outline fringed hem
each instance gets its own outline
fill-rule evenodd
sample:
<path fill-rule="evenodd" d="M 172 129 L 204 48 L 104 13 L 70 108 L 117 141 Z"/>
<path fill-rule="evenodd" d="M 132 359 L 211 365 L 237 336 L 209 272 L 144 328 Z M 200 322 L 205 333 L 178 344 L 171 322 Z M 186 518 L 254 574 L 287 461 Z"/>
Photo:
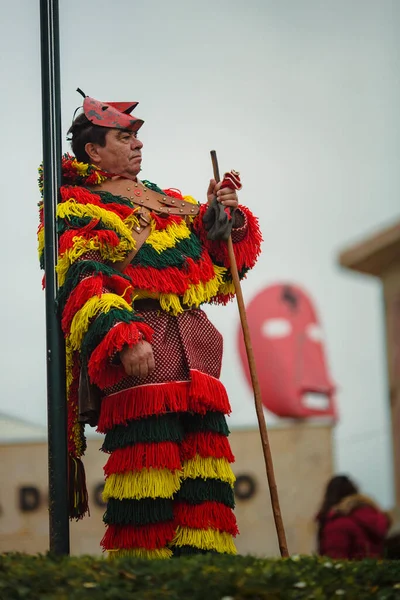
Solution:
<path fill-rule="evenodd" d="M 228 483 L 233 487 L 234 483 L 236 479 L 230 466 L 228 461 L 224 458 L 216 458 L 210 457 L 204 458 L 198 455 L 183 464 L 183 475 L 184 479 L 190 478 L 191 479 L 199 478 L 208 479 L 218 479 L 221 481 Z"/>
<path fill-rule="evenodd" d="M 206 550 L 214 550 L 219 553 L 236 554 L 237 552 L 231 535 L 226 533 L 222 533 L 211 529 L 205 530 L 194 529 L 186 527 L 178 527 L 177 532 L 172 543 L 173 546 L 190 546 Z"/>
<path fill-rule="evenodd" d="M 190 391 L 191 405 L 189 411 L 203 415 L 210 411 L 215 411 L 227 414 L 231 414 L 231 409 L 226 389 L 220 380 L 207 374 L 191 368 L 190 373 L 191 380 Z"/>
<path fill-rule="evenodd" d="M 221 458 L 226 458 L 228 462 L 233 463 L 235 459 L 230 447 L 229 441 L 226 436 L 212 432 L 193 432 L 186 436 L 181 445 L 180 451 L 182 460 L 190 460 L 197 454 L 204 458 L 208 457 Z"/>
<path fill-rule="evenodd" d="M 144 417 L 171 412 L 186 412 L 188 409 L 188 398 L 189 382 L 184 381 L 182 382 L 170 382 L 139 386 L 122 391 L 103 398 L 98 426 L 98 432 L 105 433 L 117 425 L 125 425 L 131 420 L 140 419 Z"/>
<path fill-rule="evenodd" d="M 174 442 L 178 443 L 182 441 L 183 437 L 183 429 L 176 414 L 168 414 L 162 415 L 154 415 L 146 418 L 129 421 L 127 425 L 117 425 L 106 434 L 102 448 L 103 452 L 112 452 L 119 448 L 123 448 L 130 445 L 141 443 Z"/>
<path fill-rule="evenodd" d="M 197 478 L 195 479 L 185 479 L 182 483 L 181 487 L 176 497 L 180 501 L 185 501 L 191 504 L 201 504 L 207 501 L 215 501 L 223 504 L 233 509 L 235 506 L 234 492 L 232 486 L 228 483 L 215 479 L 209 479 L 205 480 L 201 478 Z"/>
<path fill-rule="evenodd" d="M 168 545 L 172 540 L 175 534 L 175 528 L 173 522 L 161 523 L 137 526 L 133 525 L 109 525 L 105 534 L 101 542 L 101 546 L 106 550 L 113 550 L 139 548 L 150 550 L 162 549 Z"/>
<path fill-rule="evenodd" d="M 180 458 L 179 447 L 176 443 L 170 442 L 161 442 L 157 443 L 140 443 L 128 447 L 115 450 L 110 457 L 105 465 L 104 470 L 106 476 L 116 473 L 122 473 L 130 471 L 137 471 L 144 468 L 163 469 L 167 469 L 172 471 L 181 469 L 181 462 Z"/>
<path fill-rule="evenodd" d="M 176 525 L 196 529 L 213 529 L 230 534 L 235 537 L 238 533 L 238 529 L 235 516 L 231 509 L 221 503 L 213 501 L 207 501 L 201 504 L 195 505 L 184 502 L 178 502 L 174 507 L 174 516 Z"/>
<path fill-rule="evenodd" d="M 173 520 L 173 499 L 163 499 L 159 498 L 155 499 L 147 498 L 139 500 L 126 499 L 120 500 L 109 498 L 106 511 L 103 517 L 103 521 L 107 524 L 130 525 L 145 525 L 151 523 L 167 522 Z"/>
<path fill-rule="evenodd" d="M 145 498 L 171 498 L 178 490 L 180 486 L 182 472 L 177 470 L 173 472 L 166 470 L 144 469 L 138 472 L 119 474 L 112 474 L 106 480 L 103 495 L 103 500 L 106 501 L 110 498 L 123 499 L 135 499 L 139 500 Z"/>
<path fill-rule="evenodd" d="M 209 411 L 215 411 L 229 414 L 231 410 L 226 390 L 221 381 L 211 376 L 196 370 L 190 370 L 190 381 L 168 382 L 138 386 L 115 393 L 105 397 L 102 402 L 101 412 L 98 427 L 98 432 L 105 433 L 117 425 L 124 424 L 131 420 L 169 412 L 191 412 L 204 415 Z"/>

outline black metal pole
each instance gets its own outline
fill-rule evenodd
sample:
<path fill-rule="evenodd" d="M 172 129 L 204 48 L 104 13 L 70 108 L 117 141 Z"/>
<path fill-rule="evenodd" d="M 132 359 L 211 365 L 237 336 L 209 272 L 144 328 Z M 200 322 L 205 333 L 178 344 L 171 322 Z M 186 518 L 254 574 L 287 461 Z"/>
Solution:
<path fill-rule="evenodd" d="M 44 180 L 44 218 L 45 248 L 44 252 L 46 285 L 46 339 L 47 373 L 49 491 L 50 551 L 58 555 L 69 554 L 69 529 L 68 506 L 67 420 L 65 378 L 65 362 L 64 343 L 56 308 L 57 280 L 55 269 L 57 257 L 56 210 L 61 179 L 61 118 L 60 85 L 59 22 L 58 0 L 40 0 L 41 41 L 42 105 L 43 164 Z"/>

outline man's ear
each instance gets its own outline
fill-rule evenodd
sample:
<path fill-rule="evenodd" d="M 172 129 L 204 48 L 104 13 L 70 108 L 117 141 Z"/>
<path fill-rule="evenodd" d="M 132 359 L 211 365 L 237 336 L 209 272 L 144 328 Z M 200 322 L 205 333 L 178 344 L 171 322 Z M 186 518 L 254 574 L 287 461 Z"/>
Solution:
<path fill-rule="evenodd" d="M 100 156 L 98 152 L 98 145 L 91 142 L 90 142 L 85 145 L 85 150 L 90 159 L 90 162 L 97 164 L 100 158 Z"/>

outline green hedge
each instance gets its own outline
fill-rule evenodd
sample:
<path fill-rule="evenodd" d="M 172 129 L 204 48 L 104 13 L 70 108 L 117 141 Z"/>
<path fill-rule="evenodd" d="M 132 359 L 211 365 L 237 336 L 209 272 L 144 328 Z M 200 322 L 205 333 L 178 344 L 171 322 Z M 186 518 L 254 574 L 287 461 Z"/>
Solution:
<path fill-rule="evenodd" d="M 307 599 L 355 599 L 374 598 L 381 600 L 400 599 L 400 561 L 365 561 L 359 562 L 333 561 L 324 558 L 295 556 L 288 559 L 259 559 L 249 556 L 234 557 L 217 555 L 187 557 L 165 561 L 150 561 L 122 559 L 112 561 L 85 556 L 79 557 L 57 557 L 46 555 L 2 554 L 0 558 L 0 600 L 24 599 L 31 600 L 90 600 L 159 599 L 178 600 Z"/>

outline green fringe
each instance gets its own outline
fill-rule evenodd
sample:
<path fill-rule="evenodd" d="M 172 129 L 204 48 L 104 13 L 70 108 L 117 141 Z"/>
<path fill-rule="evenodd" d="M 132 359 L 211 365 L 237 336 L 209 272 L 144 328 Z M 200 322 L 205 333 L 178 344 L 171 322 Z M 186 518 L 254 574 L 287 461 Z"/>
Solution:
<path fill-rule="evenodd" d="M 173 266 L 179 268 L 183 266 L 187 257 L 197 260 L 201 257 L 202 249 L 199 239 L 193 233 L 188 237 L 178 242 L 174 248 L 168 248 L 159 253 L 148 243 L 144 243 L 132 261 L 132 265 L 147 266 L 153 267 L 158 269 L 162 269 Z"/>
<path fill-rule="evenodd" d="M 60 235 L 69 229 L 79 229 L 83 228 L 90 223 L 94 219 L 91 217 L 79 217 L 73 216 L 68 218 L 68 220 L 64 219 L 58 219 L 57 224 L 57 233 Z M 101 220 L 92 230 L 108 230 L 111 228 L 105 225 Z M 118 236 L 117 232 L 113 232 L 117 234 Z M 77 234 L 79 233 L 77 230 Z"/>
<path fill-rule="evenodd" d="M 168 267 L 174 267 L 181 268 L 185 262 L 185 256 L 176 248 L 168 248 L 160 253 L 155 250 L 151 245 L 144 243 L 132 261 L 132 265 L 136 265 L 144 267 L 151 267 L 163 270 Z"/>
<path fill-rule="evenodd" d="M 231 508 L 235 507 L 234 493 L 232 488 L 229 484 L 218 479 L 208 479 L 197 478 L 193 479 L 187 479 L 183 480 L 180 490 L 177 493 L 176 498 L 180 500 L 184 500 L 192 504 L 200 504 L 206 501 L 213 501 L 220 502 Z"/>
<path fill-rule="evenodd" d="M 147 180 L 142 180 L 142 182 L 147 188 L 151 190 L 159 193 L 163 195 L 165 195 L 164 191 L 154 183 L 151 182 Z"/>
<path fill-rule="evenodd" d="M 95 261 L 83 260 L 72 264 L 67 272 L 66 279 L 63 285 L 59 290 L 58 295 L 58 306 L 60 310 L 62 310 L 70 294 L 75 288 L 81 280 L 85 277 L 99 273 L 102 273 L 106 276 L 118 275 L 129 281 L 129 277 L 120 273 L 119 271 L 105 264 Z"/>
<path fill-rule="evenodd" d="M 230 269 L 228 269 L 223 275 L 222 279 L 224 283 L 228 283 L 232 282 L 232 277 Z M 240 280 L 244 279 L 247 273 L 250 269 L 250 268 L 245 266 L 239 271 L 238 272 L 239 278 Z M 218 265 L 221 266 L 225 266 L 223 265 Z"/>
<path fill-rule="evenodd" d="M 150 443 L 168 441 L 177 442 L 181 442 L 184 436 L 182 426 L 176 414 L 166 414 L 164 415 L 153 415 L 147 418 L 129 421 L 127 425 L 117 425 L 105 435 L 102 451 L 109 453 L 119 448 L 122 448 L 137 443 Z"/>
<path fill-rule="evenodd" d="M 205 415 L 185 413 L 181 416 L 185 432 L 191 433 L 192 432 L 205 432 L 210 431 L 228 436 L 230 432 L 223 413 L 215 411 L 208 411 Z"/>
<path fill-rule="evenodd" d="M 186 545 L 187 546 L 175 546 L 171 548 L 173 552 L 173 558 L 177 558 L 181 556 L 195 555 L 202 554 L 226 554 L 224 553 L 219 553 L 215 550 L 206 550 Z"/>
<path fill-rule="evenodd" d="M 132 208 L 132 201 L 125 197 L 112 194 L 110 192 L 104 191 L 100 191 L 98 192 L 94 192 L 96 193 L 101 197 L 102 203 L 107 204 L 118 204 L 127 206 L 131 208 Z"/>
<path fill-rule="evenodd" d="M 151 523 L 165 522 L 173 520 L 173 499 L 156 498 L 158 499 L 147 498 L 139 500 L 131 499 L 127 499 L 119 500 L 114 498 L 110 498 L 107 504 L 107 508 L 103 518 L 104 523 L 109 524 L 118 524 L 125 525 L 129 524 L 138 525 L 143 525 Z"/>
<path fill-rule="evenodd" d="M 118 309 L 114 308 L 105 313 L 99 314 L 96 319 L 93 320 L 83 338 L 81 348 L 81 352 L 84 357 L 89 357 L 93 351 L 102 340 L 108 331 L 117 323 L 122 322 L 126 323 L 137 322 L 143 322 L 142 318 L 133 313 L 123 309 Z"/>

